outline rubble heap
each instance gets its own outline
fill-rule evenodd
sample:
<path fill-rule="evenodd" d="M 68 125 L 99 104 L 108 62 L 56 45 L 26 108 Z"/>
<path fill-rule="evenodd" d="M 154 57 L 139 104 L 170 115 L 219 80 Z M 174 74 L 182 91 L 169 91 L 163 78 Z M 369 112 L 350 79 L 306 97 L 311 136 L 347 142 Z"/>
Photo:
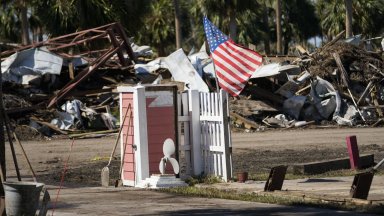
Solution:
<path fill-rule="evenodd" d="M 37 132 L 45 136 L 62 135 L 80 138 L 100 136 L 117 131 L 118 95 L 115 90 L 118 85 L 135 85 L 139 83 L 160 84 L 171 83 L 177 85 L 179 90 L 195 89 L 206 92 L 216 90 L 214 69 L 213 64 L 203 46 L 201 50 L 187 56 L 181 48 L 167 57 L 154 58 L 153 53 L 149 46 L 138 46 L 127 38 L 120 24 L 114 23 L 103 26 L 55 38 L 28 46 L 20 47 L 2 52 L 3 99 L 6 112 L 20 137 L 26 139 L 37 136 Z M 291 57 L 291 61 L 286 61 L 285 57 L 267 63 L 268 57 L 264 58 L 264 65 L 256 71 L 239 97 L 230 99 L 230 113 L 233 125 L 239 129 L 256 130 L 279 127 L 288 128 L 309 125 L 344 125 L 348 126 L 363 125 L 377 126 L 382 122 L 384 102 L 384 61 L 380 53 L 370 52 L 351 44 L 334 40 L 312 53 L 300 48 L 299 56 Z"/>

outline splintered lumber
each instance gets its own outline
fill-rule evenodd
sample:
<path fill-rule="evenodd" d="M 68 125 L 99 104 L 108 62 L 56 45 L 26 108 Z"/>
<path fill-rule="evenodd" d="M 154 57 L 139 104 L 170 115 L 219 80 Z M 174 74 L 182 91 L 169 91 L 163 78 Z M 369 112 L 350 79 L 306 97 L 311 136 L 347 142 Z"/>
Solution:
<path fill-rule="evenodd" d="M 363 93 L 361 95 L 357 102 L 358 106 L 363 100 L 364 99 L 365 99 L 369 92 L 373 84 L 373 80 L 370 80 L 370 81 L 367 86 Z"/>
<path fill-rule="evenodd" d="M 104 88 L 102 89 L 96 89 L 92 90 L 78 91 L 71 92 L 68 96 L 73 96 L 75 97 L 84 96 L 88 97 L 93 96 L 99 96 L 100 94 L 107 93 L 112 93 L 116 90 L 113 88 Z"/>
<path fill-rule="evenodd" d="M 377 96 L 376 91 L 374 91 L 371 92 L 371 97 L 375 106 L 377 112 L 380 118 L 384 117 L 383 116 L 383 113 L 381 109 L 378 106 L 380 105 L 377 99 Z M 376 90 L 376 86 L 375 85 L 375 90 Z"/>
<path fill-rule="evenodd" d="M 55 125 L 50 123 L 38 120 L 36 117 L 31 117 L 30 120 L 32 120 L 40 124 L 44 125 L 57 132 L 61 134 L 65 135 L 69 134 L 67 132 L 62 130 Z"/>
<path fill-rule="evenodd" d="M 251 128 L 257 129 L 259 127 L 255 122 L 245 118 L 236 113 L 232 112 L 230 112 L 230 117 L 232 117 L 234 119 L 235 123 L 239 124 L 240 125 L 244 125 L 244 127 L 248 129 L 253 129 Z"/>
<path fill-rule="evenodd" d="M 72 138 L 78 139 L 85 138 L 94 138 L 95 136 L 97 137 L 104 136 L 104 135 L 118 132 L 118 129 L 113 129 L 115 130 L 109 130 L 99 131 L 91 132 L 76 134 L 70 134 L 69 137 Z"/>
<path fill-rule="evenodd" d="M 333 39 L 322 47 L 321 49 L 323 50 L 328 47 L 334 44 L 342 38 L 345 32 L 345 30 L 344 30 L 341 32 L 337 35 L 336 35 L 334 39 Z"/>
<path fill-rule="evenodd" d="M 341 78 L 345 86 L 349 89 L 350 84 L 350 80 L 349 79 L 348 74 L 345 69 L 343 65 L 342 64 L 340 57 L 338 53 L 333 53 L 333 56 L 335 60 L 339 70 L 340 70 L 341 76 Z"/>
<path fill-rule="evenodd" d="M 307 50 L 300 45 L 296 45 L 296 49 L 299 51 L 300 55 L 308 55 L 309 54 L 308 50 Z"/>
<path fill-rule="evenodd" d="M 248 89 L 252 94 L 262 99 L 266 99 L 276 103 L 280 105 L 282 105 L 284 101 L 281 97 L 264 89 L 254 85 L 250 86 L 249 85 Z"/>
<path fill-rule="evenodd" d="M 337 53 L 333 53 L 333 56 L 335 60 L 339 70 L 340 70 L 341 78 L 343 81 L 346 87 L 357 110 L 363 121 L 366 121 L 361 112 L 350 90 L 349 84 L 350 82 L 348 75 L 343 65 L 342 64 L 340 57 Z"/>

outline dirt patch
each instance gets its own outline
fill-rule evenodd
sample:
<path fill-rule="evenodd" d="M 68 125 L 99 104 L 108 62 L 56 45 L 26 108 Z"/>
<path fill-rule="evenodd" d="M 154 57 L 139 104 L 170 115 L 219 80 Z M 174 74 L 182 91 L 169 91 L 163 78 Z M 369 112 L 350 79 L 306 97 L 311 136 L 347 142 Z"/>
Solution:
<path fill-rule="evenodd" d="M 374 154 L 376 162 L 384 157 L 384 138 L 381 134 L 382 128 L 340 129 L 330 129 L 293 130 L 291 131 L 277 130 L 255 133 L 232 133 L 233 153 L 233 172 L 247 171 L 251 174 L 269 173 L 270 168 L 277 165 L 289 165 L 344 157 L 348 156 L 345 140 L 346 136 L 353 134 L 357 136 L 360 154 Z M 38 181 L 53 185 L 59 185 L 66 160 L 70 153 L 70 159 L 68 165 L 68 170 L 65 176 L 64 183 L 66 187 L 100 186 L 101 169 L 106 166 L 115 141 L 115 137 L 104 137 L 106 138 L 75 140 L 71 154 L 70 151 L 71 140 L 65 139 L 30 141 L 21 141 L 26 151 L 34 169 L 38 176 Z M 110 168 L 110 185 L 114 185 L 115 180 L 119 177 L 120 160 L 119 156 L 120 150 L 119 145 Z M 23 179 L 31 177 L 28 167 L 16 144 L 16 152 Z M 14 179 L 16 177 L 8 143 L 6 144 L 7 176 Z"/>
<path fill-rule="evenodd" d="M 268 173 L 271 168 L 275 166 L 282 165 L 292 165 L 298 163 L 305 163 L 323 160 L 328 159 L 333 159 L 345 157 L 348 157 L 348 153 L 343 148 L 325 149 L 320 148 L 304 149 L 297 149 L 291 148 L 293 149 L 268 150 L 240 149 L 234 152 L 233 157 L 234 173 L 242 171 L 247 171 L 252 174 Z"/>
<path fill-rule="evenodd" d="M 63 181 L 63 186 L 68 187 L 96 186 L 101 186 L 101 170 L 106 166 L 107 162 L 105 161 L 98 161 L 96 162 L 90 162 L 81 166 L 75 167 L 70 167 L 65 174 L 65 177 Z M 46 174 L 39 175 L 39 180 L 46 184 L 53 185 L 60 185 L 61 180 L 62 176 L 64 170 L 59 168 L 51 170 Z M 119 174 L 120 160 L 113 160 L 109 167 L 109 179 L 110 177 L 109 185 L 114 185 L 115 181 L 119 179 Z"/>

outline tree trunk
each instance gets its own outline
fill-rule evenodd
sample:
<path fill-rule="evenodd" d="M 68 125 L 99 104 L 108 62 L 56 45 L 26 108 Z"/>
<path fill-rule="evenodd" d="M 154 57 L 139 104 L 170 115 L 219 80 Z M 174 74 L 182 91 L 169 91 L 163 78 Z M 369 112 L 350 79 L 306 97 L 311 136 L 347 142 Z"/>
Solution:
<path fill-rule="evenodd" d="M 277 48 L 277 54 L 282 54 L 282 34 L 281 17 L 281 0 L 276 0 L 276 24 Z"/>
<path fill-rule="evenodd" d="M 269 25 L 268 8 L 266 6 L 265 1 L 263 6 L 264 8 L 263 21 L 265 25 L 266 29 L 265 30 L 266 34 L 264 40 L 265 55 L 269 55 L 271 51 L 270 48 L 270 30 Z"/>
<path fill-rule="evenodd" d="M 232 9 L 230 6 L 229 11 L 229 19 L 230 17 L 229 23 L 229 27 L 230 33 L 229 35 L 232 40 L 236 42 L 237 40 L 237 29 L 236 16 L 236 12 L 233 7 Z"/>
<path fill-rule="evenodd" d="M 5 166 L 6 168 L 5 153 L 5 147 L 4 130 L 4 126 L 3 111 L 4 111 L 0 105 L 0 163 L 1 167 L 0 172 L 4 179 L 6 179 L 6 171 Z M 5 215 L 5 194 L 2 182 L 1 181 L 0 190 L 0 215 Z M 2 91 L 2 78 L 1 73 L 2 75 L 1 64 L 1 60 L 0 63 L 0 101 L 2 106 L 3 100 L 1 99 L 3 98 Z M 0 47 L 0 60 L 1 58 L 1 49 Z"/>
<path fill-rule="evenodd" d="M 29 36 L 29 26 L 27 13 L 28 11 L 25 0 L 21 0 L 20 3 L 20 18 L 22 30 L 22 43 L 23 45 L 27 45 L 31 43 Z"/>
<path fill-rule="evenodd" d="M 352 0 L 345 0 L 346 16 L 345 24 L 346 32 L 346 38 L 352 37 L 353 36 L 352 31 Z"/>
<path fill-rule="evenodd" d="M 175 25 L 176 43 L 176 49 L 180 49 L 181 47 L 181 43 L 182 39 L 181 30 L 180 21 L 181 23 L 180 17 L 180 13 L 179 0 L 173 0 L 174 5 L 175 17 Z"/>
<path fill-rule="evenodd" d="M 42 27 L 38 27 L 38 42 L 42 42 L 43 40 L 43 31 Z"/>

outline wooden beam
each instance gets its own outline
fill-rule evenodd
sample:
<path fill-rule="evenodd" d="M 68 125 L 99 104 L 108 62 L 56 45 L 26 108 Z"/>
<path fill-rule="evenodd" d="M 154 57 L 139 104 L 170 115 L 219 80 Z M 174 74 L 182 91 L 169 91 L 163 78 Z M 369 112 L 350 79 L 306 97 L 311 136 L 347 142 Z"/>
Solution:
<path fill-rule="evenodd" d="M 47 122 L 41 121 L 34 117 L 31 117 L 30 120 L 32 120 L 40 124 L 44 125 L 57 132 L 61 134 L 67 135 L 69 133 L 60 129 L 55 125 Z"/>
<path fill-rule="evenodd" d="M 1 108 L 4 106 L 0 106 L 0 129 L 1 127 L 0 134 L 0 172 L 2 177 L 2 181 L 6 180 L 6 169 L 5 152 L 5 148 L 4 129 L 3 131 L 4 125 L 4 110 Z M 0 213 L 1 215 L 5 215 L 5 194 L 2 182 L 1 181 L 0 188 Z M 0 75 L 0 100 L 0 104 L 3 104 L 2 76 Z M 1 74 L 2 74 L 1 67 L 1 59 L 0 61 L 0 74 Z M 0 51 L 0 60 L 1 58 L 1 49 Z"/>

